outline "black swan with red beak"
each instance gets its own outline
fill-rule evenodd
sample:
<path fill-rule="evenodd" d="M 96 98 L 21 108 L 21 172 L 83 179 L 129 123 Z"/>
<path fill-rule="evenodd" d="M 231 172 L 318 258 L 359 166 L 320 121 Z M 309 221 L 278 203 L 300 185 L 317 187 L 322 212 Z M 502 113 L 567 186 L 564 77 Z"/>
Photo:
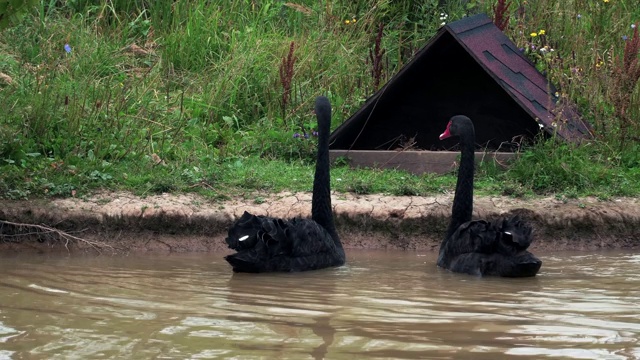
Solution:
<path fill-rule="evenodd" d="M 263 272 L 294 272 L 312 270 L 343 265 L 345 261 L 345 253 L 335 227 L 331 205 L 330 184 L 329 140 L 331 120 L 331 106 L 328 98 L 320 96 L 316 99 L 315 110 L 318 122 L 318 148 L 312 198 L 312 219 L 295 218 L 287 220 L 262 216 L 255 216 L 245 211 L 229 230 L 226 242 L 230 248 L 237 252 L 224 258 L 231 265 L 234 272 L 258 273 Z"/>
<path fill-rule="evenodd" d="M 474 157 L 475 133 L 472 121 L 466 116 L 459 115 L 451 118 L 444 133 L 440 135 L 440 141 L 453 136 L 458 136 L 460 140 L 461 156 L 459 170 L 452 211 L 452 216 L 446 234 L 445 239 L 441 245 L 437 265 L 454 272 L 483 276 L 524 277 L 535 276 L 541 267 L 542 262 L 527 250 L 532 241 L 532 228 L 516 216 L 506 218 L 496 224 L 482 220 L 471 220 L 473 208 Z"/>

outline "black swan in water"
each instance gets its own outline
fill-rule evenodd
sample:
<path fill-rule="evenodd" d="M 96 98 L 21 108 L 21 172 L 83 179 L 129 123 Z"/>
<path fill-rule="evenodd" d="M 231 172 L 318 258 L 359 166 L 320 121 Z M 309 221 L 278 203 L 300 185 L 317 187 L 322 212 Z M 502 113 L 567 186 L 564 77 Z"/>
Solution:
<path fill-rule="evenodd" d="M 501 222 L 493 224 L 483 220 L 477 220 L 471 221 L 473 205 L 474 156 L 475 134 L 473 125 L 470 119 L 465 116 L 458 115 L 451 118 L 444 133 L 440 135 L 440 141 L 455 135 L 460 137 L 461 156 L 457 184 L 453 204 L 451 221 L 448 227 L 444 241 L 441 245 L 437 264 L 441 267 L 456 272 L 482 276 L 525 277 L 535 276 L 541 266 L 542 262 L 527 250 L 532 240 L 532 229 L 517 216 L 506 218 Z"/>
<path fill-rule="evenodd" d="M 327 97 L 316 98 L 315 109 L 318 121 L 318 149 L 312 199 L 312 219 L 297 218 L 286 220 L 254 215 L 244 212 L 243 216 L 229 229 L 226 241 L 229 247 L 238 252 L 225 257 L 235 272 L 288 272 L 313 270 L 345 264 L 345 253 L 335 228 L 331 205 L 330 184 L 329 142 L 331 115 L 331 106 Z"/>

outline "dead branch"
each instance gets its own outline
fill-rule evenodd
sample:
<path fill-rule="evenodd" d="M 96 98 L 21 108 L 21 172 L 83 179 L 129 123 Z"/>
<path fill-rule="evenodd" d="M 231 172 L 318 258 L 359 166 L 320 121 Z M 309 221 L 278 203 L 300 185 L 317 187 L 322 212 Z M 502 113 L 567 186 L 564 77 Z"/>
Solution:
<path fill-rule="evenodd" d="M 89 240 L 72 235 L 64 231 L 48 226 L 44 225 L 20 223 L 16 223 L 4 220 L 0 220 L 0 227 L 6 225 L 15 227 L 19 229 L 29 229 L 31 232 L 16 234 L 0 234 L 0 239 L 12 237 L 30 236 L 34 235 L 51 234 L 57 235 L 64 243 L 65 248 L 69 251 L 68 246 L 70 242 L 83 243 L 88 245 L 99 253 L 101 254 L 103 248 L 108 248 L 113 251 L 117 250 L 114 247 L 103 242 Z"/>

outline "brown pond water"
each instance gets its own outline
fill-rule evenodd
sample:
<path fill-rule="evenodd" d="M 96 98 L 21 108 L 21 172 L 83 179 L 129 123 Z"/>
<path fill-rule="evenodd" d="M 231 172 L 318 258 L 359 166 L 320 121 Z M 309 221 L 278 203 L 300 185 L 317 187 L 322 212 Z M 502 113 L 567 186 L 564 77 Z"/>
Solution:
<path fill-rule="evenodd" d="M 353 250 L 348 252 L 348 265 L 341 268 L 294 274 L 233 275 L 220 254 L 112 257 L 67 256 L 55 255 L 0 257 L 0 359 L 207 359 L 211 358 L 262 359 L 493 359 L 509 357 L 525 359 L 640 359 L 640 254 L 625 252 L 539 254 L 544 264 L 537 278 L 523 279 L 478 278 L 446 272 L 435 267 L 435 253 Z"/>

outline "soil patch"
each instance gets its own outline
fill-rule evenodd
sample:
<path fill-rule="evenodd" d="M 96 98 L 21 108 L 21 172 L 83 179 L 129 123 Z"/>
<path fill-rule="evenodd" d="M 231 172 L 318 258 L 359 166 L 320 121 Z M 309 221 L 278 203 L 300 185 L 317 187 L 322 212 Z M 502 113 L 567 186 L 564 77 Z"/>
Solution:
<path fill-rule="evenodd" d="M 194 194 L 166 194 L 141 198 L 128 193 L 113 193 L 99 193 L 83 199 L 73 198 L 47 200 L 3 201 L 0 211 L 0 220 L 16 223 L 45 225 L 101 245 L 96 246 L 86 242 L 62 239 L 56 233 L 39 231 L 26 227 L 7 225 L 0 227 L 0 251 L 82 251 L 99 249 L 103 252 L 127 252 L 150 251 L 179 252 L 228 251 L 224 241 L 228 228 L 245 210 L 257 214 L 287 218 L 296 216 L 310 217 L 311 193 L 281 193 L 260 196 L 260 204 L 253 199 L 235 198 L 220 203 Z M 640 202 L 633 198 L 620 198 L 604 201 L 593 198 L 561 200 L 551 197 L 524 200 L 505 197 L 475 197 L 474 217 L 495 220 L 504 215 L 519 214 L 533 225 L 536 239 L 531 250 L 585 250 L 627 248 L 640 248 Z M 346 248 L 425 250 L 437 250 L 449 220 L 452 198 L 452 194 L 426 197 L 407 196 L 363 195 L 332 193 L 332 201 L 338 230 Z"/>

